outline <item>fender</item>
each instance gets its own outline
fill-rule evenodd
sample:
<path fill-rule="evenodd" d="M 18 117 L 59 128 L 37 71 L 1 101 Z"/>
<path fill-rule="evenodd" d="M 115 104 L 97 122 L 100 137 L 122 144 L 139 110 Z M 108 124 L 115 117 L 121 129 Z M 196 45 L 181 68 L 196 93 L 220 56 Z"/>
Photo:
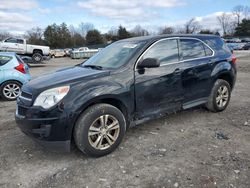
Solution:
<path fill-rule="evenodd" d="M 215 67 L 213 69 L 212 74 L 211 72 L 211 76 L 213 79 L 213 83 L 222 75 L 228 75 L 232 80 L 235 75 L 235 73 L 234 73 L 232 65 L 231 66 L 230 62 L 224 61 L 222 61 L 215 65 Z"/>
<path fill-rule="evenodd" d="M 134 110 L 134 95 L 133 88 L 129 88 L 124 85 L 119 84 L 116 82 L 105 81 L 101 82 L 99 80 L 98 84 L 91 81 L 87 83 L 89 84 L 79 87 L 79 85 L 75 86 L 78 88 L 74 88 L 75 92 L 70 94 L 71 95 L 78 95 L 76 96 L 75 96 L 73 101 L 68 101 L 70 102 L 64 105 L 67 106 L 67 110 L 70 117 L 74 118 L 74 123 L 71 123 L 74 125 L 76 121 L 82 112 L 91 105 L 99 102 L 112 100 L 110 101 L 112 101 L 119 104 L 116 105 L 121 105 L 122 107 L 126 112 L 127 118 L 131 120 L 131 115 Z M 72 132 L 74 126 L 71 126 L 72 130 L 69 132 Z M 95 84 L 97 85 L 93 87 L 94 83 Z"/>

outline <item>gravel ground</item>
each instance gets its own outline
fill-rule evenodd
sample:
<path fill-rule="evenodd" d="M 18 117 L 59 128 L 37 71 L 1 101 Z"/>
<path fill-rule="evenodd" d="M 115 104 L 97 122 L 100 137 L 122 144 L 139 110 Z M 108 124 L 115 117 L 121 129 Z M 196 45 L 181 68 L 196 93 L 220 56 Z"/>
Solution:
<path fill-rule="evenodd" d="M 96 159 L 86 157 L 75 148 L 69 153 L 55 153 L 47 151 L 36 144 L 18 129 L 14 120 L 15 102 L 8 102 L 0 101 L 0 187 L 88 187 L 92 188 L 101 187 L 205 187 L 236 187 L 244 188 L 250 187 L 250 80 L 250 53 L 236 53 L 239 58 L 238 65 L 238 77 L 236 86 L 233 92 L 230 104 L 225 112 L 217 113 L 211 113 L 201 108 L 191 109 L 140 125 L 129 130 L 119 148 L 110 155 Z M 40 66 L 32 66 L 30 70 L 33 77 L 49 71 L 76 64 L 82 61 L 66 58 L 51 60 Z"/>

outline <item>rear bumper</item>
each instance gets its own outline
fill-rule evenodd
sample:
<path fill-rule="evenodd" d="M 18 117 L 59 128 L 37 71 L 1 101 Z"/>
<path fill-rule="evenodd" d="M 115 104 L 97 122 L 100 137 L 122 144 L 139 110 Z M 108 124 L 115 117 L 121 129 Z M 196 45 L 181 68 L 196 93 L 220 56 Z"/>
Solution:
<path fill-rule="evenodd" d="M 233 80 L 232 87 L 231 89 L 233 90 L 235 86 L 237 78 L 237 68 L 235 67 L 232 72 L 232 76 Z"/>

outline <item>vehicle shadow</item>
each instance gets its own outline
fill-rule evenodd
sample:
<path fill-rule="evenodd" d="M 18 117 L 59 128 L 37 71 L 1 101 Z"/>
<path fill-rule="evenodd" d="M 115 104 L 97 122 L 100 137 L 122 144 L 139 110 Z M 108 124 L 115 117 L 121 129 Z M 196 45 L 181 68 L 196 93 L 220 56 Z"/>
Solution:
<path fill-rule="evenodd" d="M 28 63 L 29 68 L 37 68 L 46 67 L 46 64 L 35 64 L 37 65 L 31 64 L 33 65 L 29 64 Z"/>
<path fill-rule="evenodd" d="M 1 98 L 1 97 L 0 95 L 0 100 L 1 104 L 3 101 L 4 103 L 15 102 L 17 100 L 8 101 Z"/>
<path fill-rule="evenodd" d="M 178 121 L 180 115 L 185 117 L 189 116 L 194 113 L 208 113 L 208 111 L 202 106 L 197 106 L 199 107 L 194 107 L 190 109 L 185 110 L 163 116 L 162 117 L 147 121 L 139 125 L 132 127 L 127 130 L 127 135 L 125 135 L 123 143 L 124 142 L 128 142 L 124 140 L 131 139 L 133 139 L 133 136 L 130 138 L 131 135 L 137 134 L 138 138 L 142 133 L 148 132 L 154 134 L 159 129 L 159 126 L 154 125 L 159 123 L 159 122 L 171 120 L 172 121 Z M 78 157 L 85 159 L 91 158 L 83 153 L 79 150 L 74 142 L 72 138 L 71 148 L 69 152 L 59 152 L 48 150 L 40 145 L 36 148 L 41 152 L 45 154 L 50 156 L 57 155 L 63 157 L 63 155 Z M 118 146 L 118 148 L 116 149 L 120 151 Z"/>

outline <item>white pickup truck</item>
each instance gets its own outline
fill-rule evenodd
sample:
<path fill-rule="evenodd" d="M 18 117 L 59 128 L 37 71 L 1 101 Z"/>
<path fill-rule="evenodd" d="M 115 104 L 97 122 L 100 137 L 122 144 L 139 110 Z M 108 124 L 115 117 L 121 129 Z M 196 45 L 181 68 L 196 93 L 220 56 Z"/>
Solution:
<path fill-rule="evenodd" d="M 6 39 L 1 42 L 0 43 L 0 51 L 3 51 L 16 52 L 17 54 L 31 56 L 33 60 L 33 61 L 37 63 L 42 61 L 43 60 L 43 56 L 48 56 L 50 51 L 50 48 L 47 46 L 33 45 L 27 44 L 25 39 L 20 39 L 11 37 Z"/>
<path fill-rule="evenodd" d="M 80 47 L 80 48 L 71 52 L 71 58 L 74 59 L 89 58 L 96 54 L 99 50 L 97 49 L 90 49 L 87 47 Z"/>

